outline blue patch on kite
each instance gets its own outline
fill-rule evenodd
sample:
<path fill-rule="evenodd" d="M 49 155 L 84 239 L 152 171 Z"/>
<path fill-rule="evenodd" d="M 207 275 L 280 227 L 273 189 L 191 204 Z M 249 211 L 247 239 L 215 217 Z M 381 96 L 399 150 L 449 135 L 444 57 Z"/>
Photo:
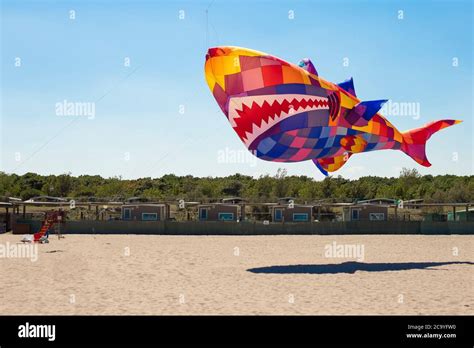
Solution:
<path fill-rule="evenodd" d="M 347 128 L 347 135 L 355 135 L 359 132 L 358 131 L 350 128 Z"/>
<path fill-rule="evenodd" d="M 329 137 L 324 147 L 332 147 L 332 146 L 334 143 L 335 138 L 333 137 Z"/>
<path fill-rule="evenodd" d="M 319 138 L 322 130 L 322 127 L 316 127 L 312 128 L 310 132 L 308 137 L 311 138 Z"/>
<path fill-rule="evenodd" d="M 321 138 L 325 138 L 329 137 L 330 129 L 330 127 L 323 127 L 320 135 Z"/>
<path fill-rule="evenodd" d="M 318 156 L 320 158 L 321 158 L 326 155 L 327 155 L 330 149 L 331 148 L 324 148 Z"/>
<path fill-rule="evenodd" d="M 373 149 L 377 144 L 378 143 L 368 143 L 365 149 L 363 150 L 365 151 L 369 151 Z"/>
<path fill-rule="evenodd" d="M 306 94 L 306 89 L 304 84 L 282 84 L 276 86 L 276 90 L 277 94 Z"/>
<path fill-rule="evenodd" d="M 327 138 L 319 138 L 319 139 L 315 146 L 314 147 L 314 148 L 319 149 L 323 149 L 327 141 Z"/>
<path fill-rule="evenodd" d="M 284 120 L 279 123 L 281 131 L 283 132 L 297 129 L 306 128 L 307 126 L 307 113 L 302 113 L 295 116 L 290 117 Z"/>
<path fill-rule="evenodd" d="M 263 154 L 265 154 L 269 152 L 273 147 L 276 143 L 271 137 L 266 137 L 268 138 L 264 138 L 258 145 L 258 146 L 257 150 Z"/>
<path fill-rule="evenodd" d="M 288 148 L 287 146 L 279 145 L 281 144 L 277 144 L 266 154 L 274 158 L 280 158 L 280 157 Z"/>

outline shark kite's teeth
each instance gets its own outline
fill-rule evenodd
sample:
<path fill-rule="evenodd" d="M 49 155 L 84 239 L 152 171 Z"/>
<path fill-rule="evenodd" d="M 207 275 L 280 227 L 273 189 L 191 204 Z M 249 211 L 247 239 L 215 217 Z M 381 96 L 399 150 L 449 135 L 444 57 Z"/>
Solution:
<path fill-rule="evenodd" d="M 237 110 L 241 110 L 242 108 L 242 100 L 237 98 L 230 99 L 229 108 L 228 118 L 233 128 L 237 126 L 235 119 L 240 117 L 240 116 L 237 112 Z"/>
<path fill-rule="evenodd" d="M 228 117 L 231 124 L 243 141 L 248 146 L 260 135 L 272 127 L 286 118 L 290 117 L 299 113 L 317 110 L 329 109 L 329 103 L 327 98 L 318 96 L 295 94 L 281 94 L 277 95 L 232 97 L 229 102 L 229 108 Z"/>

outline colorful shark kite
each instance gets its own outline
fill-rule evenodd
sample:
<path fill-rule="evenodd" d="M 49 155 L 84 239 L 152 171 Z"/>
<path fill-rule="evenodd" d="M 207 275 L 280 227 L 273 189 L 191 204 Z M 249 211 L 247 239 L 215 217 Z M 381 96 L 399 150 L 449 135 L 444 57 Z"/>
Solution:
<path fill-rule="evenodd" d="M 283 162 L 295 162 L 312 160 L 324 175 L 342 168 L 352 154 L 376 150 L 389 149 L 401 150 L 420 164 L 427 167 L 431 165 L 425 155 L 425 145 L 430 136 L 439 130 L 460 122 L 456 120 L 442 120 L 430 123 L 420 128 L 401 133 L 378 112 L 387 100 L 360 101 L 356 96 L 352 79 L 336 85 L 321 78 L 309 59 L 303 59 L 297 66 L 273 56 L 261 52 L 239 47 L 217 47 L 209 49 L 206 56 L 205 71 L 206 80 L 214 97 L 235 131 L 248 149 L 259 158 L 270 161 Z"/>

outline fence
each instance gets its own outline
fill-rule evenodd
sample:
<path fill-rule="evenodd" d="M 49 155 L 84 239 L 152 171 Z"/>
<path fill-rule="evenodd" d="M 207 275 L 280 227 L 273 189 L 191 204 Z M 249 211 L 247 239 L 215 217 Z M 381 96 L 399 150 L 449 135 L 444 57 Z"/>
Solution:
<path fill-rule="evenodd" d="M 254 223 L 248 222 L 200 222 L 190 221 L 186 222 L 164 221 L 96 221 L 85 220 L 81 221 L 69 221 L 61 226 L 61 233 L 66 234 L 145 234 L 168 235 L 330 235 L 373 234 L 424 234 L 431 235 L 454 234 L 474 234 L 474 221 L 459 221 L 447 222 L 425 221 L 362 221 L 340 222 L 298 223 L 272 223 L 265 225 L 259 221 Z M 18 219 L 13 225 L 13 233 L 24 233 L 24 228 L 17 227 L 28 225 L 31 234 L 40 229 L 41 221 L 35 221 Z"/>

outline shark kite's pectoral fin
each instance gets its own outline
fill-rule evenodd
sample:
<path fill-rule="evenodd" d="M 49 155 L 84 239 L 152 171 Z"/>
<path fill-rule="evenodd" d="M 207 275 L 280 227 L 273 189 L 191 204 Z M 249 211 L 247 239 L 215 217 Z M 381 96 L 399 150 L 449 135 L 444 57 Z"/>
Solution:
<path fill-rule="evenodd" d="M 318 169 L 326 176 L 328 175 L 328 172 L 333 172 L 337 170 L 343 166 L 345 164 L 352 154 L 349 152 L 344 153 L 344 154 L 337 156 L 325 158 L 315 159 L 312 160 Z"/>
<path fill-rule="evenodd" d="M 367 141 L 363 138 L 361 136 L 355 135 L 350 135 L 343 137 L 340 141 L 341 146 L 347 151 L 351 153 L 357 153 L 364 152 L 365 149 L 367 145 Z"/>
<path fill-rule="evenodd" d="M 315 75 L 318 76 L 317 70 L 316 69 L 310 59 L 306 58 L 304 58 L 299 62 L 298 66 L 302 68 L 310 73 Z"/>
<path fill-rule="evenodd" d="M 365 101 L 361 102 L 356 105 L 349 111 L 347 113 L 345 117 L 348 123 L 354 126 L 362 127 L 367 126 L 368 123 L 372 118 L 381 108 L 387 100 L 376 100 L 374 101 Z"/>
<path fill-rule="evenodd" d="M 356 96 L 355 88 L 354 87 L 353 78 L 351 77 L 350 79 L 340 83 L 337 85 L 340 87 L 345 91 L 349 93 L 354 96 Z"/>
<path fill-rule="evenodd" d="M 341 155 L 332 157 L 317 159 L 312 159 L 318 169 L 326 176 L 328 175 L 328 172 L 333 172 L 341 168 L 348 160 L 353 153 L 359 153 L 364 151 L 367 145 L 367 141 L 360 136 L 356 135 L 350 135 L 343 137 L 340 141 L 340 145 L 347 151 Z"/>

